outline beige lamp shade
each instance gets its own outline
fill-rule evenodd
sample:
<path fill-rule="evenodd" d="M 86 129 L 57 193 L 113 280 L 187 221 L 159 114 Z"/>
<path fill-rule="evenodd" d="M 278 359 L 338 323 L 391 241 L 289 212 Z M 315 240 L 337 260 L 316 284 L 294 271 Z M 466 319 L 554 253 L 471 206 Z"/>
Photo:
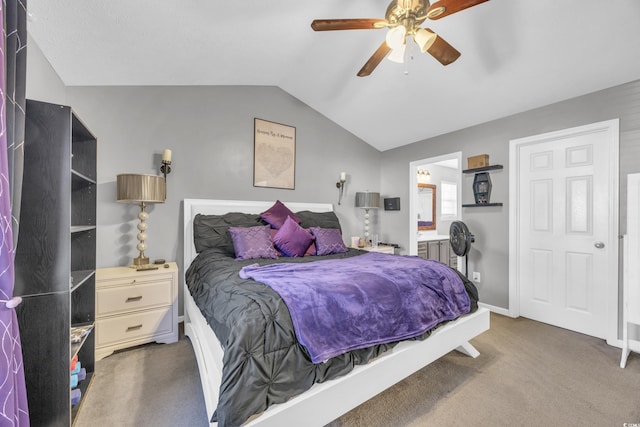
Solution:
<path fill-rule="evenodd" d="M 166 196 L 166 182 L 164 177 L 154 175 L 132 174 L 119 174 L 117 177 L 117 201 L 125 203 L 138 203 L 142 202 L 149 203 L 164 203 Z"/>

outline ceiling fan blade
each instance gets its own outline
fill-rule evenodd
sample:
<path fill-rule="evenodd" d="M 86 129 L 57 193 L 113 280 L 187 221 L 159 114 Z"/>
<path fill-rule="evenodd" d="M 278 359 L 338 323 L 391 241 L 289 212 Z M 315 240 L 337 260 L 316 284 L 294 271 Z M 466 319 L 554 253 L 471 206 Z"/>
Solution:
<path fill-rule="evenodd" d="M 384 28 L 387 24 L 386 19 L 317 19 L 312 21 L 311 28 L 316 31 L 345 30 L 377 29 Z"/>
<path fill-rule="evenodd" d="M 427 10 L 426 14 L 429 19 L 436 20 L 480 4 L 489 0 L 439 0 L 431 5 Z"/>
<path fill-rule="evenodd" d="M 391 49 L 384 40 L 379 47 L 364 65 L 357 74 L 358 77 L 362 77 L 369 76 L 374 70 L 377 66 L 386 56 L 391 50 Z"/>
<path fill-rule="evenodd" d="M 441 37 L 436 34 L 436 38 L 432 45 L 426 50 L 428 52 L 437 60 L 444 66 L 448 65 L 458 59 L 458 57 L 462 54 L 458 51 Z M 426 30 L 431 31 L 430 28 Z"/>

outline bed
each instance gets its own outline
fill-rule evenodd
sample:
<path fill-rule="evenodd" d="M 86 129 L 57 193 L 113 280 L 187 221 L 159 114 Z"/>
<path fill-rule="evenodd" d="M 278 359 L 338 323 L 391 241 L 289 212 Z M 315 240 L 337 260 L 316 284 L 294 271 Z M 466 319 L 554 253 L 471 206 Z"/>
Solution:
<path fill-rule="evenodd" d="M 467 314 L 436 328 L 425 335 L 431 335 L 425 339 L 414 339 L 355 350 L 344 356 L 340 356 L 315 364 L 321 368 L 314 371 L 311 387 L 295 391 L 295 396 L 269 397 L 266 410 L 262 410 L 245 421 L 245 415 L 239 418 L 227 419 L 220 424 L 230 425 L 267 426 L 324 425 L 449 352 L 456 350 L 475 358 L 480 354 L 468 341 L 489 329 L 489 311 L 479 307 L 475 312 Z M 229 401 L 229 366 L 224 381 L 223 364 L 225 352 L 212 327 L 215 326 L 220 334 L 221 325 L 214 325 L 211 314 L 199 298 L 197 303 L 188 286 L 188 282 L 194 283 L 196 274 L 193 269 L 188 269 L 192 264 L 203 263 L 194 243 L 194 219 L 199 215 L 224 215 L 230 212 L 241 212 L 247 214 L 258 214 L 273 206 L 273 201 L 242 201 L 185 199 L 184 204 L 184 267 L 185 271 L 184 306 L 185 333 L 192 343 L 198 364 L 208 417 L 212 418 L 220 402 Z M 333 213 L 332 205 L 311 203 L 284 203 L 294 212 Z M 265 285 L 244 282 L 244 286 L 260 288 L 259 293 L 265 294 L 267 299 L 274 299 Z M 350 248 L 349 253 L 329 255 L 329 259 L 356 256 Z M 237 395 L 244 395 L 251 386 L 233 392 Z M 206 265 L 223 265 L 226 260 L 217 260 Z M 237 354 L 232 358 L 227 353 L 227 363 L 238 358 Z M 247 266 L 251 264 L 250 260 L 240 262 Z M 235 365 L 232 371 L 238 370 L 240 365 Z M 246 360 L 253 360 L 248 353 Z"/>

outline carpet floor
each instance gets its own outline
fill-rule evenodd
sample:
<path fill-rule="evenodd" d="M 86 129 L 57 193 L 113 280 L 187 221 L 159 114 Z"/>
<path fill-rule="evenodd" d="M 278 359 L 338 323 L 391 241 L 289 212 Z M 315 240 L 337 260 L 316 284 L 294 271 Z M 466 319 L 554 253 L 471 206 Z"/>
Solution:
<path fill-rule="evenodd" d="M 620 426 L 640 422 L 640 354 L 632 353 L 624 370 L 619 367 L 621 351 L 598 339 L 522 318 L 515 319 L 491 314 L 491 329 L 471 342 L 482 354 L 475 360 L 454 351 L 332 422 L 328 427 L 455 426 Z M 98 362 L 93 383 L 79 413 L 75 427 L 127 426 L 172 427 L 176 426 L 203 427 L 208 425 L 194 354 L 188 339 L 182 336 L 176 344 L 150 344 L 118 352 Z"/>

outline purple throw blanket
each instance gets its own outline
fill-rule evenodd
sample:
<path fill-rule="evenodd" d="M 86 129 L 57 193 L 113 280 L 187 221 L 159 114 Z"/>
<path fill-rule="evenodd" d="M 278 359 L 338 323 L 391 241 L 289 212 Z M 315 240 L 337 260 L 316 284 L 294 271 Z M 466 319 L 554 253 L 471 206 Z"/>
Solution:
<path fill-rule="evenodd" d="M 244 279 L 251 278 L 272 287 L 282 298 L 289 309 L 298 341 L 307 348 L 313 363 L 319 363 L 348 351 L 419 336 L 444 321 L 452 320 L 470 311 L 470 300 L 461 279 L 455 271 L 439 262 L 411 256 L 400 256 L 372 252 L 352 258 L 335 259 L 299 264 L 274 264 L 262 266 L 255 264 L 242 268 L 239 275 Z"/>

